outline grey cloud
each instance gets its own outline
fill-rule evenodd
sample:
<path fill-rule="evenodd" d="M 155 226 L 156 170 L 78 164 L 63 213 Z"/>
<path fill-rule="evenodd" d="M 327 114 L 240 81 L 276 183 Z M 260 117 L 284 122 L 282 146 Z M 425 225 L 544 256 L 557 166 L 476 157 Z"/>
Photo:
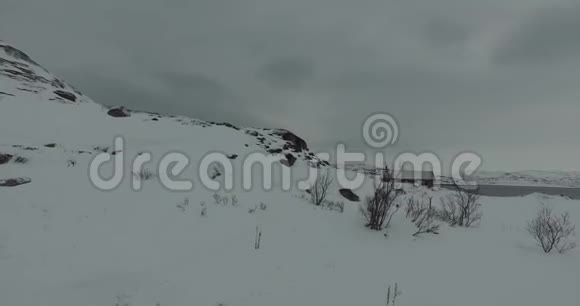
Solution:
<path fill-rule="evenodd" d="M 267 63 L 258 70 L 257 77 L 263 80 L 275 87 L 279 87 L 283 89 L 292 88 L 297 88 L 312 78 L 315 72 L 315 68 L 312 62 L 308 59 L 295 57 L 288 57 L 284 58 L 279 58 Z"/>
<path fill-rule="evenodd" d="M 470 30 L 465 24 L 461 24 L 448 19 L 442 19 L 438 18 L 427 21 L 423 26 L 423 32 L 426 39 L 431 42 L 438 45 L 441 44 L 451 44 L 464 42 L 471 35 Z"/>
<path fill-rule="evenodd" d="M 366 116 L 379 111 L 394 114 L 401 125 L 400 146 L 419 151 L 454 148 L 495 151 L 507 148 L 527 154 L 531 148 L 551 146 L 554 150 L 569 145 L 580 125 L 570 114 L 578 113 L 580 66 L 578 36 L 578 6 L 569 6 L 576 0 L 543 0 L 531 1 L 507 0 L 472 1 L 456 0 L 427 1 L 325 0 L 173 0 L 161 2 L 151 0 L 101 1 L 55 0 L 4 0 L 0 22 L 0 37 L 14 44 L 51 71 L 61 76 L 99 102 L 108 105 L 123 104 L 135 109 L 180 114 L 213 121 L 226 121 L 242 125 L 287 128 L 301 135 L 315 148 L 324 149 L 342 140 L 352 147 L 364 147 L 360 127 Z M 529 168 L 560 167 L 549 161 L 540 160 Z"/>
<path fill-rule="evenodd" d="M 566 60 L 572 58 L 580 59 L 580 36 L 578 32 L 580 28 L 580 5 L 576 3 L 573 5 L 549 7 L 540 10 L 527 21 L 522 24 L 512 35 L 503 40 L 493 55 L 495 61 L 501 64 L 517 63 L 528 64 L 537 64 L 542 61 L 557 61 Z"/>
<path fill-rule="evenodd" d="M 176 94 L 180 94 L 202 102 L 211 105 L 221 104 L 235 101 L 236 99 L 229 89 L 218 81 L 209 78 L 201 75 L 189 75 L 177 73 L 166 72 L 157 76 L 168 88 L 168 89 Z"/>

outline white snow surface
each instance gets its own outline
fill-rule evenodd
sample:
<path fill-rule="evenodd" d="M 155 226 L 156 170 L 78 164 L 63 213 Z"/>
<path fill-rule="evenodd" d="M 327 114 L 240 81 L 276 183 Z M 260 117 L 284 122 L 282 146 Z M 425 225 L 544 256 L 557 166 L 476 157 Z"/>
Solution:
<path fill-rule="evenodd" d="M 387 287 L 397 285 L 402 294 L 396 299 L 399 306 L 475 306 L 506 305 L 513 306 L 579 306 L 580 250 L 576 249 L 564 254 L 544 254 L 525 231 L 525 224 L 535 213 L 540 204 L 552 205 L 558 211 L 569 211 L 574 221 L 580 224 L 580 201 L 535 195 L 513 198 L 482 198 L 483 220 L 479 227 L 469 229 L 442 227 L 439 235 L 412 236 L 414 227 L 401 210 L 395 215 L 388 237 L 366 228 L 357 204 L 341 198 L 334 184 L 328 198 L 345 202 L 344 213 L 319 208 L 305 200 L 302 190 L 283 191 L 277 184 L 273 190 L 264 190 L 259 184 L 250 190 L 241 189 L 237 172 L 235 190 L 218 194 L 238 197 L 238 206 L 214 204 L 213 193 L 196 182 L 192 192 L 172 192 L 162 187 L 156 179 L 146 181 L 143 190 L 136 192 L 129 187 L 129 169 L 124 184 L 112 191 L 97 190 L 88 179 L 88 165 L 98 146 L 112 146 L 113 136 L 122 135 L 128 145 L 124 156 L 129 160 L 139 152 L 149 151 L 157 158 L 171 151 L 185 152 L 192 160 L 185 176 L 193 179 L 197 176 L 195 166 L 206 153 L 216 151 L 240 155 L 233 162 L 239 167 L 245 155 L 264 149 L 244 130 L 201 124 L 197 120 L 159 116 L 158 121 L 151 121 L 152 115 L 136 113 L 127 118 L 111 118 L 101 106 L 92 102 L 71 104 L 48 100 L 44 92 L 23 94 L 13 88 L 19 84 L 0 76 L 0 91 L 11 92 L 14 96 L 0 95 L 0 152 L 28 158 L 25 164 L 10 162 L 0 166 L 0 179 L 26 177 L 31 178 L 31 183 L 11 188 L 0 188 L 0 305 L 13 306 L 216 306 L 348 306 L 385 305 Z M 408 188 L 406 196 L 433 197 L 435 202 L 449 191 Z M 295 182 L 304 176 L 309 166 L 302 159 L 292 168 Z M 362 198 L 372 192 L 370 181 L 355 192 Z M 260 249 L 253 249 L 256 226 L 262 233 Z M 250 211 L 263 202 L 267 208 Z M 70 160 L 76 160 L 76 166 L 67 166 Z M 184 209 L 176 207 L 189 199 Z M 55 148 L 43 146 L 55 142 Z M 156 172 L 153 162 L 147 166 Z"/>

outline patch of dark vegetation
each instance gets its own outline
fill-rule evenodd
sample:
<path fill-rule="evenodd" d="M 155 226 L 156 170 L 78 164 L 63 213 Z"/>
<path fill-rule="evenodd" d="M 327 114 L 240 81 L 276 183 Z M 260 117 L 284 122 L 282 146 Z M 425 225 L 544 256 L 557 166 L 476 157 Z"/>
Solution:
<path fill-rule="evenodd" d="M 232 155 L 227 155 L 228 160 L 229 159 L 233 159 L 232 160 L 237 158 L 239 156 L 236 154 L 230 154 Z"/>
<path fill-rule="evenodd" d="M 23 177 L 19 178 L 13 178 L 2 180 L 0 180 L 0 187 L 14 187 L 25 184 L 32 182 L 30 178 L 26 178 Z"/>
<path fill-rule="evenodd" d="M 360 200 L 359 196 L 354 193 L 351 189 L 341 188 L 343 189 L 339 189 L 339 192 L 342 196 L 350 201 L 355 202 L 359 202 Z"/>
<path fill-rule="evenodd" d="M 56 143 L 51 143 L 43 145 L 48 148 L 54 148 L 56 147 Z"/>
<path fill-rule="evenodd" d="M 26 147 L 22 147 L 21 146 L 22 150 L 29 151 L 37 151 L 38 149 L 37 147 L 27 146 Z"/>
<path fill-rule="evenodd" d="M 283 152 L 283 150 L 279 148 L 275 149 L 269 149 L 268 152 L 272 154 L 279 154 Z"/>

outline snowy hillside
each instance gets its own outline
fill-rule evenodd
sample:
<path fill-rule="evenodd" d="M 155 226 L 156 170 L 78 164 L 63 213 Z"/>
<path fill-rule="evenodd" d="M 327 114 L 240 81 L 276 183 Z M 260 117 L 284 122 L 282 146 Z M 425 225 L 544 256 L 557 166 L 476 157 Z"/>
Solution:
<path fill-rule="evenodd" d="M 253 173 L 256 185 L 248 191 L 240 185 L 240 171 L 244 157 L 255 152 L 272 153 L 286 165 L 276 164 L 275 171 L 291 166 L 294 183 L 306 177 L 311 167 L 320 166 L 332 176 L 337 171 L 315 157 L 302 139 L 286 130 L 246 128 L 182 117 L 129 111 L 119 108 L 112 111 L 97 104 L 48 72 L 18 50 L 2 43 L 0 49 L 0 182 L 20 179 L 23 185 L 0 188 L 0 305 L 15 306 L 312 306 L 347 306 L 386 305 L 387 287 L 397 285 L 399 291 L 396 306 L 438 305 L 445 306 L 474 306 L 507 305 L 514 306 L 579 305 L 580 249 L 562 254 L 544 254 L 526 232 L 525 226 L 541 203 L 554 206 L 557 211 L 569 211 L 573 220 L 580 224 L 580 202 L 557 197 L 482 198 L 483 220 L 477 228 L 458 228 L 442 224 L 438 235 L 429 234 L 413 237 L 415 227 L 401 208 L 393 219 L 389 233 L 368 230 L 359 211 L 360 202 L 352 202 L 342 197 L 335 183 L 330 187 L 328 200 L 344 203 L 344 207 L 315 206 L 307 201 L 308 194 L 299 188 L 283 191 L 277 180 L 272 190 L 264 190 L 259 171 Z M 99 153 L 121 154 L 112 148 L 115 135 L 125 138 L 124 159 L 131 160 L 144 152 L 150 152 L 154 160 L 144 165 L 153 175 L 140 191 L 133 191 L 128 183 L 135 174 L 127 168 L 122 185 L 112 191 L 101 191 L 93 186 L 88 175 L 90 161 Z M 232 191 L 211 191 L 200 184 L 196 167 L 209 152 L 225 153 L 234 165 L 235 187 Z M 186 192 L 168 191 L 156 178 L 156 162 L 169 152 L 183 152 L 191 161 L 183 176 L 194 180 L 194 189 Z M 409 188 L 404 197 L 433 198 L 435 205 L 451 191 Z M 371 179 L 354 192 L 363 199 L 372 193 Z M 257 232 L 260 244 L 256 248 Z"/>
<path fill-rule="evenodd" d="M 477 181 L 481 184 L 502 185 L 525 186 L 536 186 L 563 187 L 580 188 L 580 172 L 548 171 L 521 171 L 517 172 L 481 172 L 478 174 Z"/>
<path fill-rule="evenodd" d="M 508 172 L 494 171 L 478 171 L 474 176 L 474 180 L 480 185 L 492 185 L 515 186 L 542 187 L 555 187 L 576 188 L 580 188 L 580 172 L 574 171 L 538 171 L 531 170 L 527 171 Z M 441 177 L 441 182 L 447 184 L 452 184 L 453 180 L 449 177 Z"/>

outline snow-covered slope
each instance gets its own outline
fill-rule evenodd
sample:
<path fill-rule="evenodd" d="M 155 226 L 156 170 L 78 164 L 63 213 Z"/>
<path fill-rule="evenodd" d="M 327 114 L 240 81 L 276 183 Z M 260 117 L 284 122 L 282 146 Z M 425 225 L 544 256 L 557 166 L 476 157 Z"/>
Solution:
<path fill-rule="evenodd" d="M 402 211 L 395 215 L 388 237 L 365 228 L 358 204 L 342 198 L 335 183 L 329 193 L 329 200 L 344 202 L 344 211 L 314 206 L 303 198 L 308 195 L 297 188 L 284 192 L 277 183 L 271 191 L 262 189 L 259 172 L 255 174 L 256 186 L 247 191 L 237 183 L 233 191 L 210 191 L 196 182 L 192 191 L 174 193 L 162 187 L 155 177 L 144 182 L 144 188 L 137 192 L 129 188 L 130 168 L 123 184 L 113 191 L 100 191 L 88 179 L 89 162 L 97 153 L 111 149 L 114 136 L 123 136 L 127 144 L 125 156 L 130 159 L 142 152 L 150 152 L 156 160 L 171 151 L 184 152 L 192 160 L 184 176 L 194 179 L 197 175 L 195 167 L 209 151 L 239 156 L 232 160 L 238 170 L 245 156 L 256 151 L 279 153 L 282 159 L 289 153 L 298 158 L 292 169 L 293 181 L 299 181 L 316 161 L 301 139 L 287 131 L 244 128 L 175 116 L 130 112 L 128 117 L 111 117 L 107 110 L 60 81 L 58 86 L 51 85 L 56 78 L 15 49 L 3 44 L 2 67 L 18 66 L 42 77 L 21 79 L 9 72 L 0 74 L 0 114 L 0 154 L 10 157 L 0 164 L 0 179 L 30 178 L 28 183 L 15 187 L 0 187 L 0 305 L 19 306 L 192 306 L 322 306 L 385 305 L 387 287 L 397 285 L 401 293 L 396 305 L 490 306 L 578 305 L 578 276 L 580 272 L 580 252 L 576 250 L 560 255 L 544 255 L 524 231 L 525 224 L 542 202 L 570 212 L 575 221 L 580 221 L 580 202 L 556 197 L 483 198 L 484 218 L 479 228 L 461 229 L 443 226 L 439 234 L 412 238 L 415 229 Z M 416 190 L 410 187 L 406 196 L 433 197 L 435 203 L 449 191 Z M 57 88 L 74 93 L 76 101 L 55 98 Z M 354 191 L 362 198 L 371 193 L 372 183 Z M 259 248 L 255 248 L 256 231 L 261 232 Z M 155 173 L 155 163 L 145 165 Z M 230 200 L 216 202 L 216 195 Z M 36 92 L 18 88 L 37 88 Z"/>
<path fill-rule="evenodd" d="M 26 54 L 10 45 L 0 40 L 0 97 L 15 97 L 25 103 L 35 103 L 39 100 L 48 101 L 57 101 L 63 103 L 79 103 L 90 102 L 91 100 L 70 86 L 60 79 L 52 75 L 45 69 L 34 61 Z"/>
<path fill-rule="evenodd" d="M 161 145 L 165 145 L 173 139 L 186 143 L 193 143 L 209 151 L 215 150 L 234 154 L 261 151 L 284 155 L 292 155 L 290 158 L 319 162 L 317 158 L 309 151 L 306 142 L 289 131 L 278 129 L 240 128 L 227 123 L 211 122 L 179 116 L 140 112 L 125 111 L 128 117 L 113 117 L 111 112 L 82 94 L 32 60 L 29 56 L 4 42 L 0 42 L 0 128 L 3 132 L 0 144 L 5 147 L 18 146 L 38 148 L 47 143 L 55 143 L 67 150 L 88 151 L 97 146 L 101 147 L 111 145 L 114 137 L 118 135 L 124 136 L 129 144 L 146 144 L 148 149 L 163 138 Z"/>

